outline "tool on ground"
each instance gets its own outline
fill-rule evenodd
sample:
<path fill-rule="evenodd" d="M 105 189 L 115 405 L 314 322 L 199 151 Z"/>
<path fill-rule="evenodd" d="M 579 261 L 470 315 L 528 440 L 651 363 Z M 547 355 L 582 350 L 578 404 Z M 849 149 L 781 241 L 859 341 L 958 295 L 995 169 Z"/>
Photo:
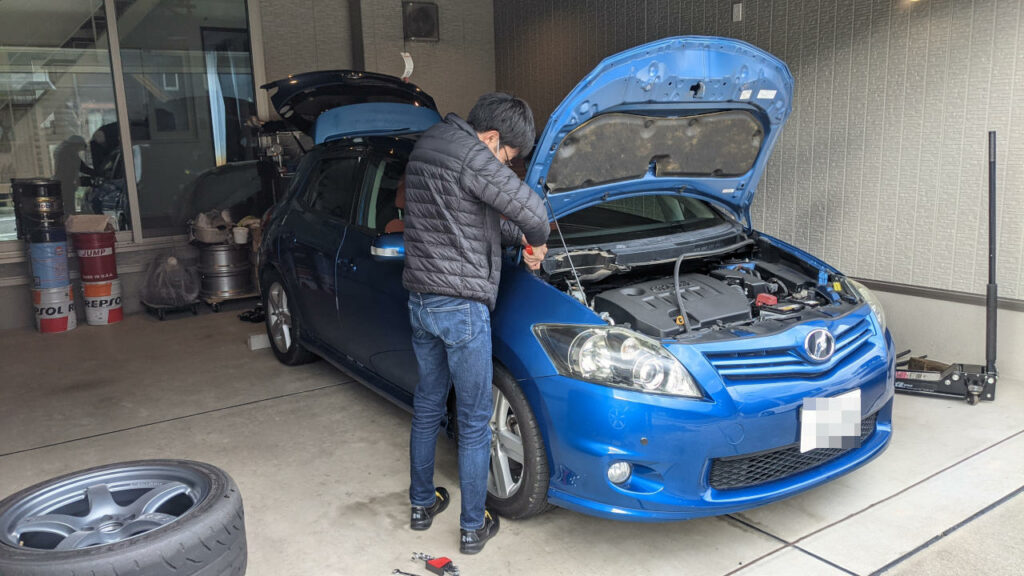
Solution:
<path fill-rule="evenodd" d="M 441 557 L 425 561 L 425 566 L 428 571 L 439 576 L 444 576 L 449 568 L 454 565 L 448 557 Z"/>
<path fill-rule="evenodd" d="M 393 575 L 410 576 L 420 576 L 420 575 L 412 573 L 402 571 L 402 570 L 395 568 L 392 573 Z"/>
<path fill-rule="evenodd" d="M 988 176 L 989 230 L 988 280 L 986 299 L 986 365 L 962 364 L 948 364 L 928 359 L 927 355 L 900 360 L 896 363 L 895 387 L 898 392 L 957 397 L 965 399 L 971 405 L 977 404 L 979 400 L 995 401 L 995 392 L 998 375 L 995 363 L 997 335 L 996 330 L 998 288 L 996 278 L 996 132 L 990 130 L 988 137 L 989 172 Z M 898 359 L 910 355 L 910 349 L 897 355 Z"/>
<path fill-rule="evenodd" d="M 423 553 L 413 552 L 411 559 L 415 561 L 424 561 L 426 569 L 432 573 L 441 576 L 460 576 L 459 568 L 454 564 L 450 558 L 446 557 L 436 557 Z"/>

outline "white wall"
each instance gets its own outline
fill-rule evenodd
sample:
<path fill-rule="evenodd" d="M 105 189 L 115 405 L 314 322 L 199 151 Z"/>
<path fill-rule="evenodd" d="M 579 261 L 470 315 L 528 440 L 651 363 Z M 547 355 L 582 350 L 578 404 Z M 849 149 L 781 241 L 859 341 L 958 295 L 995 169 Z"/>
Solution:
<path fill-rule="evenodd" d="M 948 363 L 985 364 L 986 342 L 985 306 L 966 304 L 874 290 L 886 312 L 888 326 L 894 339 L 897 353 L 911 348 L 915 356 L 927 354 L 929 358 Z M 997 326 L 998 330 L 997 366 L 999 373 L 1019 379 L 1024 374 L 1024 322 L 1024 312 L 1003 309 L 998 312 Z"/>
<path fill-rule="evenodd" d="M 743 0 L 743 21 L 733 23 L 732 6 L 737 0 L 498 0 L 494 2 L 498 89 L 516 91 L 532 104 L 540 124 L 570 89 L 605 56 L 655 39 L 682 34 L 717 35 L 742 39 L 773 53 L 789 65 L 796 80 L 795 108 L 771 158 L 752 211 L 755 226 L 813 253 L 851 275 L 875 280 L 982 294 L 986 283 L 986 131 L 999 131 L 1000 228 L 999 277 L 1001 295 L 1024 300 L 1024 70 L 1024 1 L 1008 0 Z"/>

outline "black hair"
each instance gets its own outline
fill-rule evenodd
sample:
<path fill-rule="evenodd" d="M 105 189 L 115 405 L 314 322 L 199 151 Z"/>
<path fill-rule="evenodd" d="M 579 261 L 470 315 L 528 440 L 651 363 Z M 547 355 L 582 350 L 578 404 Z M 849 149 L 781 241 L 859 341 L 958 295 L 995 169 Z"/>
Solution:
<path fill-rule="evenodd" d="M 502 92 L 491 92 L 481 96 L 472 109 L 467 120 L 470 125 L 479 133 L 495 129 L 499 134 L 502 144 L 519 150 L 519 157 L 526 157 L 533 148 L 535 137 L 535 129 L 533 113 L 529 106 L 524 100 Z"/>

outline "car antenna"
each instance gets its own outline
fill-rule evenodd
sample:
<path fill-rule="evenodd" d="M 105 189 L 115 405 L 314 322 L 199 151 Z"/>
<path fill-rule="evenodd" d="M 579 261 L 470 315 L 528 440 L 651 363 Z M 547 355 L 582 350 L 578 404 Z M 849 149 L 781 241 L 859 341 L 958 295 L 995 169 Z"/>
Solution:
<path fill-rule="evenodd" d="M 551 205 L 548 191 L 545 189 L 544 197 L 545 203 L 565 253 L 566 258 L 569 263 L 570 267 L 575 283 L 575 287 L 570 286 L 570 294 L 580 301 L 586 306 L 587 305 L 585 293 L 582 288 L 582 285 L 568 249 L 565 239 Z"/>

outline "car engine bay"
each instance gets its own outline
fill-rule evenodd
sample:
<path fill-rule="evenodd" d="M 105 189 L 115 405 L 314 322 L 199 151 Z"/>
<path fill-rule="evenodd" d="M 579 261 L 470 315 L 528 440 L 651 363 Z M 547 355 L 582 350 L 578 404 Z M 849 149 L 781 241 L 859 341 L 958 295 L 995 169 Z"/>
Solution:
<path fill-rule="evenodd" d="M 730 235 L 717 240 L 674 250 L 672 260 L 665 258 L 664 244 L 646 255 L 651 256 L 645 262 L 644 253 L 632 253 L 620 259 L 613 248 L 570 248 L 567 259 L 565 250 L 552 248 L 542 268 L 545 280 L 582 302 L 611 324 L 622 325 L 657 339 L 674 338 L 681 341 L 723 340 L 743 336 L 769 334 L 786 329 L 797 323 L 817 318 L 836 318 L 857 307 L 862 301 L 845 277 L 816 268 L 752 233 Z M 675 268 L 678 263 L 678 283 Z"/>

